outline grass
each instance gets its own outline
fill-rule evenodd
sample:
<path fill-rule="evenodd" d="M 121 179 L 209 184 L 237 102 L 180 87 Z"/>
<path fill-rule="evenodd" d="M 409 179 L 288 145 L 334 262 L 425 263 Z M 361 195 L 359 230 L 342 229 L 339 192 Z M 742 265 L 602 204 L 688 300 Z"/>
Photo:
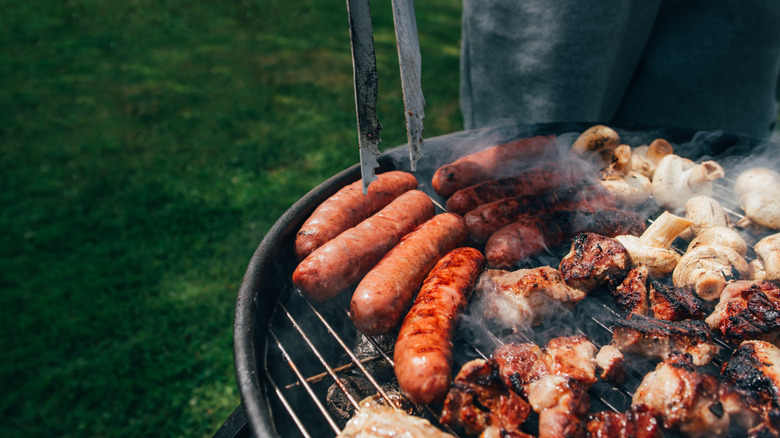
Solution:
<path fill-rule="evenodd" d="M 292 203 L 323 180 L 358 161 L 351 65 L 345 3 L 277 0 L 216 2 L 68 0 L 8 2 L 0 19 L 0 145 L 0 229 L 0 302 L 6 334 L 2 339 L 0 418 L 6 436 L 211 436 L 240 401 L 232 362 L 232 324 L 236 293 L 249 258 L 267 230 Z M 422 51 L 428 137 L 461 129 L 457 98 L 460 1 L 437 0 L 417 4 Z M 406 141 L 390 1 L 372 2 L 378 59 L 383 150 Z"/>

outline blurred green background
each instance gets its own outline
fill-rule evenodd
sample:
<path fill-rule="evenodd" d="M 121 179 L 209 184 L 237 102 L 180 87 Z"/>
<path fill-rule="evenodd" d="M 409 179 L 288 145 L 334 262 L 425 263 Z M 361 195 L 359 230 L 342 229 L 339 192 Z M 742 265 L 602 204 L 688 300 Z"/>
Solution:
<path fill-rule="evenodd" d="M 289 206 L 320 182 L 358 161 L 358 151 L 346 2 L 284 1 L 73 0 L 5 2 L 0 17 L 0 154 L 1 209 L 0 216 L 0 282 L 5 333 L 0 348 L 3 392 L 0 419 L 4 436 L 211 436 L 240 402 L 233 369 L 232 326 L 236 294 L 248 261 L 266 231 Z M 423 63 L 423 87 L 426 99 L 426 137 L 462 129 L 457 99 L 460 16 L 460 0 L 433 0 L 417 4 Z M 390 0 L 372 1 L 378 63 L 383 150 L 405 142 L 405 130 Z"/>

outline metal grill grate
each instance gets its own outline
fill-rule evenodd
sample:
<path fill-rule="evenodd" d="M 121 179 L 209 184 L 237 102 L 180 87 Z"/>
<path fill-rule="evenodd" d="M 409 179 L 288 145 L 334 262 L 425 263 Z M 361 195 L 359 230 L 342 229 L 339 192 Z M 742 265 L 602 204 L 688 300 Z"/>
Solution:
<path fill-rule="evenodd" d="M 364 337 L 372 354 L 361 354 L 355 348 L 359 335 L 348 316 L 348 293 L 325 303 L 311 303 L 300 295 L 289 281 L 277 302 L 269 333 L 265 378 L 273 390 L 270 400 L 276 426 L 280 436 L 296 436 L 313 437 L 338 435 L 351 413 L 343 416 L 343 411 L 355 411 L 366 389 L 357 389 L 344 377 L 355 377 L 368 382 L 368 391 L 379 394 L 388 404 L 411 411 L 456 436 L 466 436 L 461 432 L 442 425 L 438 421 L 442 406 L 412 406 L 394 387 L 392 344 L 382 337 Z M 555 326 L 543 325 L 531 334 L 519 334 L 521 341 L 532 342 L 542 345 L 551 337 L 584 333 L 598 348 L 610 342 L 612 336 L 611 321 L 621 317 L 608 292 L 590 294 L 576 306 L 569 318 L 577 324 Z M 632 394 L 646 373 L 652 370 L 656 364 L 648 362 L 635 364 L 629 361 L 629 380 L 619 386 L 600 381 L 589 390 L 592 412 L 603 410 L 622 412 L 630 407 Z M 469 358 L 487 358 L 492 351 L 474 343 L 460 342 L 456 344 L 456 370 Z M 734 202 L 724 195 L 734 183 L 725 179 L 716 190 L 716 196 L 735 223 L 743 218 Z M 720 352 L 708 366 L 716 372 L 732 352 L 732 348 L 716 336 Z M 499 336 L 486 330 L 483 336 L 497 346 L 502 342 Z M 743 235 L 750 246 L 749 258 L 752 252 L 752 245 L 760 238 L 747 232 Z M 337 409 L 328 400 L 336 394 L 342 406 Z M 683 254 L 685 247 L 676 244 L 675 249 Z"/>

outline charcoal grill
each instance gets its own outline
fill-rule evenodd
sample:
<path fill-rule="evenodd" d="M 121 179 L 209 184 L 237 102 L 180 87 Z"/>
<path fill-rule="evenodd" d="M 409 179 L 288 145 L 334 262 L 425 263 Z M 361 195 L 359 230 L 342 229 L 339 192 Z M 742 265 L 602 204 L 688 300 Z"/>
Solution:
<path fill-rule="evenodd" d="M 358 334 L 348 316 L 350 290 L 325 303 L 310 302 L 295 289 L 290 280 L 295 263 L 292 249 L 295 233 L 316 206 L 343 186 L 361 178 L 359 166 L 355 165 L 336 175 L 311 191 L 282 215 L 261 242 L 250 261 L 238 295 L 234 328 L 234 355 L 242 403 L 217 435 L 224 436 L 332 437 L 339 433 L 345 420 L 336 415 L 327 400 L 327 389 L 338 392 L 346 408 L 354 408 L 364 394 L 337 379 L 343 376 L 358 376 L 370 385 L 369 390 L 397 406 L 406 405 L 389 386 L 394 382 L 392 350 L 382 338 L 367 338 L 375 352 L 364 357 L 355 351 Z M 416 173 L 421 189 L 434 200 L 440 213 L 445 202 L 429 187 L 433 172 L 440 166 L 468 152 L 502 142 L 533 135 L 556 134 L 559 138 L 574 137 L 592 125 L 580 123 L 518 125 L 455 133 L 426 140 L 425 156 L 418 164 Z M 726 168 L 727 178 L 735 175 L 732 170 L 736 157 L 765 153 L 778 146 L 723 133 L 704 133 L 680 129 L 639 126 L 614 126 L 625 143 L 632 145 L 647 144 L 655 138 L 667 138 L 675 147 L 675 153 L 691 158 L 715 158 Z M 571 313 L 560 320 L 545 324 L 523 339 L 543 344 L 551 337 L 581 333 L 590 337 L 598 347 L 611 340 L 611 322 L 619 316 L 609 296 L 597 292 L 587 297 Z M 590 391 L 593 411 L 605 410 L 624 411 L 630 406 L 631 394 L 653 364 L 633 364 L 628 382 L 617 387 L 600 381 Z M 458 333 L 455 369 L 471 358 L 488 357 L 503 336 L 487 333 L 487 341 L 473 342 L 468 334 Z M 381 155 L 379 172 L 409 169 L 407 149 L 400 146 Z M 412 407 L 416 413 L 437 425 L 441 405 Z M 718 198 L 737 221 L 740 217 L 739 209 L 728 197 Z M 720 341 L 722 349 L 712 366 L 720 365 L 731 351 L 726 344 Z M 730 181 L 723 180 L 722 192 L 727 192 Z M 759 236 L 746 236 L 747 243 L 754 243 Z M 457 436 L 464 436 L 461 431 L 443 428 Z"/>

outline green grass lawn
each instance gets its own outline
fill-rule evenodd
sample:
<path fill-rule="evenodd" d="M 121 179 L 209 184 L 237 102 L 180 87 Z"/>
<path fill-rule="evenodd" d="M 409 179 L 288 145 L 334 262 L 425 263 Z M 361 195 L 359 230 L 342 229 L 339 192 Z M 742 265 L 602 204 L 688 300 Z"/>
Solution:
<path fill-rule="evenodd" d="M 359 161 L 345 2 L 267 0 L 218 2 L 166 1 L 7 1 L 0 16 L 0 173 L 2 208 L 0 215 L 0 287 L 5 331 L 0 348 L 3 392 L 0 419 L 5 436 L 211 436 L 239 402 L 232 359 L 232 323 L 236 294 L 249 259 L 268 228 L 293 202 L 329 176 Z M 417 4 L 423 62 L 423 87 L 427 101 L 426 136 L 433 136 L 461 129 L 457 97 L 460 0 L 436 0 Z M 406 141 L 390 1 L 372 1 L 378 58 L 383 150 Z"/>

